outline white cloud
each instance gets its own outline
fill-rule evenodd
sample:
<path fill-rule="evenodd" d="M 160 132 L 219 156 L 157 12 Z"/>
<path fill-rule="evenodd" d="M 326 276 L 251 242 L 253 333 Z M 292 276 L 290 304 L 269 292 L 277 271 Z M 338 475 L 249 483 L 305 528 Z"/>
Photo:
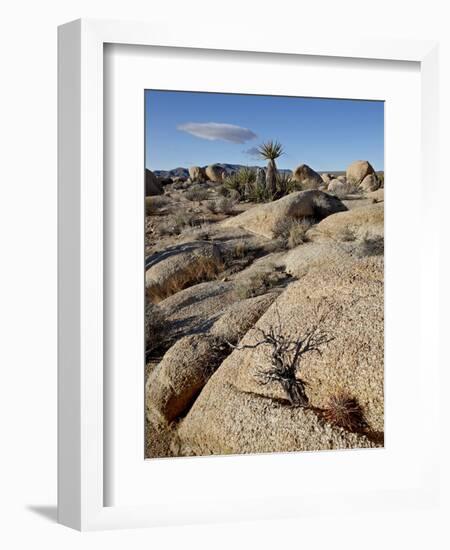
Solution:
<path fill-rule="evenodd" d="M 235 125 L 223 123 L 210 122 L 206 123 L 200 123 L 190 122 L 177 126 L 178 130 L 186 132 L 199 138 L 213 141 L 214 140 L 221 140 L 239 144 L 241 144 L 257 137 L 255 133 L 249 129 Z"/>
<path fill-rule="evenodd" d="M 249 156 L 254 159 L 260 159 L 260 155 L 259 151 L 257 147 L 252 147 L 248 149 L 243 151 L 243 153 Z"/>

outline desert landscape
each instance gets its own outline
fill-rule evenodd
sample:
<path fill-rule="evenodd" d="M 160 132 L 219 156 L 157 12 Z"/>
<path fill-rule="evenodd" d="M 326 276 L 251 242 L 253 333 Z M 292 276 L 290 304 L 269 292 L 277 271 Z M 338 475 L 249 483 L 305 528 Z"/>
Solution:
<path fill-rule="evenodd" d="M 384 174 L 368 160 L 356 160 L 332 173 L 319 173 L 306 164 L 282 171 L 277 165 L 284 152 L 283 144 L 269 140 L 258 144 L 258 154 L 263 166 L 215 164 L 162 171 L 145 169 L 145 323 L 146 355 L 145 376 L 146 458 L 150 458 L 383 447 L 384 438 Z"/>

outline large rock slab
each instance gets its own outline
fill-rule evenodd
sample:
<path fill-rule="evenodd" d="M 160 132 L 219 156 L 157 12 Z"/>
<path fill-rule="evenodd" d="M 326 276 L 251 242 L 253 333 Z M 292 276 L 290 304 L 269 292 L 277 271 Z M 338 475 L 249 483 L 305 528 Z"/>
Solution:
<path fill-rule="evenodd" d="M 145 277 L 147 292 L 155 303 L 196 282 L 213 278 L 222 268 L 222 260 L 219 247 L 207 241 L 196 241 L 171 247 L 146 258 L 146 273 Z"/>
<path fill-rule="evenodd" d="M 255 297 L 238 301 L 232 305 L 215 321 L 210 330 L 210 334 L 216 336 L 222 340 L 232 343 L 238 342 L 248 331 L 275 300 L 278 295 L 275 291 L 270 293 Z"/>
<path fill-rule="evenodd" d="M 320 220 L 333 213 L 345 211 L 346 207 L 338 198 L 317 190 L 309 190 L 292 193 L 274 202 L 273 202 L 254 207 L 239 215 L 229 219 L 222 223 L 222 227 L 241 227 L 254 233 L 262 235 L 268 238 L 273 238 L 276 234 L 278 227 L 289 218 L 298 219 L 305 217 L 312 217 Z"/>
<path fill-rule="evenodd" d="M 317 189 L 323 185 L 324 181 L 322 177 L 310 167 L 305 164 L 296 167 L 293 172 L 293 177 L 295 181 L 299 183 L 304 190 L 311 189 Z"/>
<path fill-rule="evenodd" d="M 344 247 L 332 241 L 328 242 L 313 242 L 305 243 L 288 252 L 285 258 L 285 268 L 287 273 L 298 278 L 304 277 L 310 270 L 319 270 L 332 264 L 338 265 L 349 264 L 354 261 L 349 251 Z"/>
<path fill-rule="evenodd" d="M 236 301 L 233 282 L 214 281 L 199 283 L 178 292 L 159 302 L 158 306 L 168 323 L 171 336 L 178 337 L 189 334 L 207 332 L 218 318 Z"/>
<path fill-rule="evenodd" d="M 287 289 L 257 322 L 256 328 L 267 330 L 272 327 L 291 337 L 302 335 L 325 313 L 320 328 L 335 339 L 322 347 L 322 355 L 314 353 L 303 355 L 298 374 L 307 384 L 306 389 L 313 410 L 287 407 L 286 394 L 277 382 L 261 383 L 258 373 L 271 365 L 270 347 L 264 345 L 251 349 L 236 349 L 221 365 L 205 386 L 178 430 L 178 437 L 174 442 L 180 452 L 187 454 L 217 454 L 369 447 L 374 445 L 363 435 L 348 432 L 320 420 L 315 411 L 326 409 L 331 398 L 344 392 L 361 406 L 370 433 L 384 431 L 384 388 L 383 260 L 379 257 L 371 257 L 343 265 L 332 263 L 320 270 L 312 270 L 300 281 L 290 285 Z M 259 330 L 249 330 L 241 344 L 254 345 L 261 338 Z"/>
<path fill-rule="evenodd" d="M 168 424 L 186 412 L 217 366 L 221 356 L 220 344 L 216 338 L 203 334 L 186 336 L 180 339 L 167 351 L 162 360 L 149 375 L 146 384 L 146 408 L 147 420 L 153 424 Z"/>
<path fill-rule="evenodd" d="M 261 396 L 240 391 L 231 383 L 232 379 L 231 373 L 223 371 L 219 368 L 205 387 L 186 417 L 180 424 L 176 434 L 171 443 L 171 453 L 176 456 L 203 455 L 217 455 L 301 451 L 310 451 L 355 448 L 368 448 L 376 446 L 364 436 L 347 432 L 342 429 L 323 423 L 313 411 L 299 408 L 292 408 Z"/>
<path fill-rule="evenodd" d="M 309 233 L 314 239 L 323 237 L 328 239 L 349 241 L 361 238 L 365 236 L 370 237 L 384 237 L 384 202 L 375 204 L 371 204 L 350 210 L 346 212 L 341 212 L 328 217 L 323 220 L 318 224 Z"/>

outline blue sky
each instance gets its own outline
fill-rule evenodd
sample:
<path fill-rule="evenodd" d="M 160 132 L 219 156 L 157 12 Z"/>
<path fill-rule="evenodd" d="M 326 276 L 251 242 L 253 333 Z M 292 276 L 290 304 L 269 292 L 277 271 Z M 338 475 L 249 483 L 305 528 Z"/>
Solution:
<path fill-rule="evenodd" d="M 255 157 L 254 150 L 259 144 L 270 139 L 279 140 L 283 145 L 286 153 L 278 161 L 278 167 L 291 169 L 304 162 L 317 171 L 334 170 L 344 170 L 354 160 L 369 160 L 376 170 L 384 170 L 384 103 L 375 101 L 321 99 L 210 93 L 157 91 L 147 90 L 145 94 L 146 167 L 155 170 L 169 170 L 180 166 L 203 165 L 217 163 L 227 163 L 265 166 L 265 162 Z"/>

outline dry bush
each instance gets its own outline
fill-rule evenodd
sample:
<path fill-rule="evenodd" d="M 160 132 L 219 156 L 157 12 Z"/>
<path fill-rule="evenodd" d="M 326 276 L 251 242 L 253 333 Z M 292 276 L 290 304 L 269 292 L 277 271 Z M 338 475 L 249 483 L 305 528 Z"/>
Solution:
<path fill-rule="evenodd" d="M 185 288 L 204 281 L 208 281 L 214 279 L 222 271 L 224 267 L 223 263 L 216 258 L 212 257 L 206 257 L 200 255 L 196 257 L 196 261 L 186 266 L 180 268 L 178 272 L 163 284 L 151 286 L 147 289 L 147 293 L 152 303 L 157 303 Z"/>
<path fill-rule="evenodd" d="M 264 294 L 278 283 L 278 278 L 274 272 L 258 272 L 248 276 L 248 278 L 238 280 L 235 286 L 235 290 L 236 296 L 240 299 L 246 299 Z"/>
<path fill-rule="evenodd" d="M 292 249 L 301 244 L 308 242 L 307 231 L 311 228 L 311 223 L 307 221 L 297 221 L 291 225 L 287 242 L 287 246 Z"/>
<path fill-rule="evenodd" d="M 348 242 L 355 241 L 357 237 L 355 231 L 348 226 L 346 226 L 339 232 L 338 236 L 338 240 L 345 242 Z"/>
<path fill-rule="evenodd" d="M 247 244 L 244 240 L 240 239 L 235 245 L 233 251 L 233 257 L 237 259 L 242 259 L 246 256 L 248 252 L 248 248 Z"/>
<path fill-rule="evenodd" d="M 171 202 L 170 198 L 162 195 L 157 196 L 150 196 L 145 198 L 145 215 L 148 216 L 158 215 L 160 209 L 170 204 Z"/>
<path fill-rule="evenodd" d="M 190 227 L 194 227 L 196 224 L 196 218 L 194 215 L 187 212 L 181 212 L 177 212 L 174 216 L 170 217 L 161 224 L 159 225 L 158 230 L 161 235 L 178 235 L 182 233 L 185 228 Z"/>
<path fill-rule="evenodd" d="M 286 247 L 293 248 L 308 241 L 307 232 L 311 227 L 313 223 L 313 219 L 307 218 L 298 219 L 292 218 L 287 218 L 277 226 L 274 237 L 281 240 Z"/>
<path fill-rule="evenodd" d="M 209 194 L 208 189 L 198 186 L 192 186 L 184 195 L 189 201 L 202 203 L 202 201 L 207 199 Z"/>
<path fill-rule="evenodd" d="M 230 197 L 221 197 L 220 199 L 208 202 L 206 206 L 209 211 L 215 214 L 222 213 L 229 215 L 234 214 L 234 207 L 238 201 Z"/>
<path fill-rule="evenodd" d="M 149 296 L 147 296 L 145 307 L 145 344 L 146 354 L 150 353 L 162 345 L 167 329 L 167 322 L 159 307 L 152 302 Z"/>
<path fill-rule="evenodd" d="M 258 341 L 254 344 L 250 344 L 234 346 L 230 343 L 228 344 L 236 349 L 253 349 L 264 345 L 270 348 L 270 366 L 265 368 L 261 367 L 257 372 L 257 376 L 261 384 L 277 383 L 281 385 L 287 398 L 292 406 L 308 407 L 309 401 L 306 391 L 306 382 L 298 377 L 301 361 L 304 355 L 308 353 L 321 353 L 321 348 L 333 340 L 323 327 L 330 310 L 322 308 L 320 303 L 314 315 L 314 319 L 304 334 L 292 336 L 285 333 L 282 326 L 279 310 L 275 309 L 278 321 L 277 326 L 271 325 L 266 331 L 257 326 L 256 330 L 260 336 Z"/>
<path fill-rule="evenodd" d="M 322 415 L 326 422 L 335 425 L 352 432 L 361 432 L 367 428 L 367 423 L 364 417 L 363 410 L 356 399 L 344 393 L 339 393 L 329 398 L 326 408 L 322 411 Z"/>
<path fill-rule="evenodd" d="M 218 186 L 215 189 L 217 193 L 221 196 L 226 197 L 230 195 L 230 192 L 223 184 Z"/>
<path fill-rule="evenodd" d="M 236 199 L 224 197 L 217 201 L 217 208 L 218 212 L 230 215 L 234 213 L 234 209 L 238 201 Z"/>
<path fill-rule="evenodd" d="M 378 235 L 370 236 L 366 233 L 358 244 L 356 252 L 358 257 L 374 256 L 383 255 L 384 253 L 384 237 Z"/>

